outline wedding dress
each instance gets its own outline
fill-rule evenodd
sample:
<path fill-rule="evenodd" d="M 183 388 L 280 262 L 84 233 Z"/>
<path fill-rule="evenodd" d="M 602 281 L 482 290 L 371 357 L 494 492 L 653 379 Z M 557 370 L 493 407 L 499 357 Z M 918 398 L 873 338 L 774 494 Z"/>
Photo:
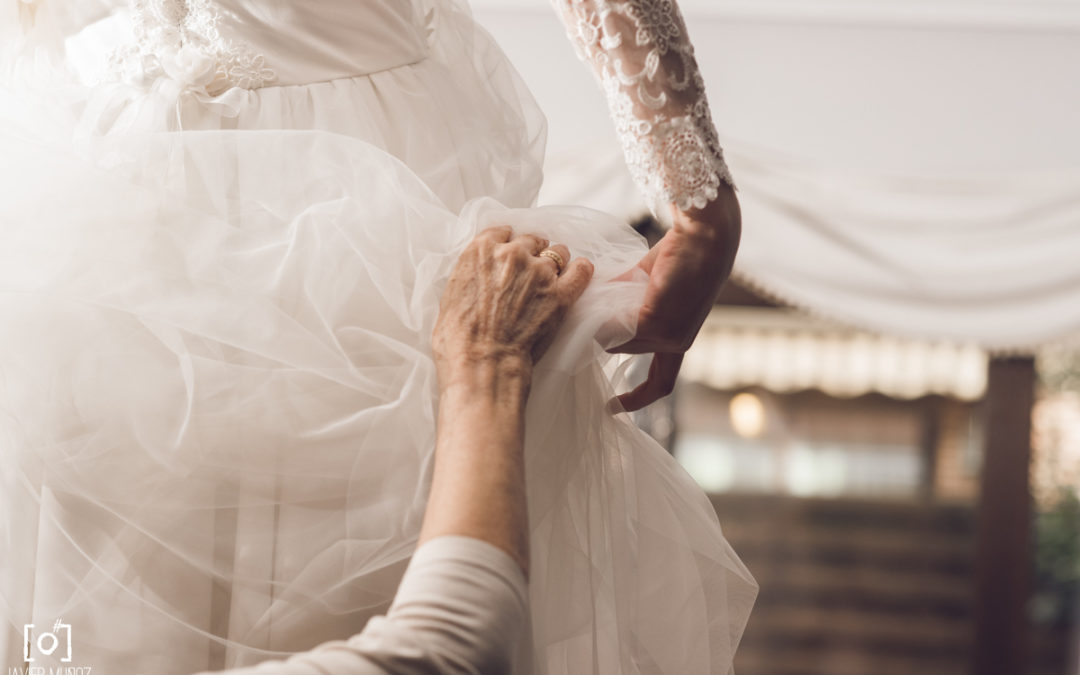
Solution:
<path fill-rule="evenodd" d="M 356 633 L 388 605 L 416 543 L 431 469 L 437 384 L 429 346 L 441 291 L 457 254 L 478 231 L 497 222 L 540 234 L 594 260 L 597 275 L 536 372 L 527 414 L 527 472 L 532 554 L 530 638 L 519 652 L 518 673 L 727 673 L 755 595 L 754 581 L 724 539 L 709 500 L 666 452 L 626 419 L 605 410 L 624 369 L 603 348 L 631 337 L 645 282 L 640 276 L 615 280 L 646 251 L 640 236 L 608 216 L 578 208 L 531 208 L 541 180 L 544 119 L 500 50 L 458 2 L 442 0 L 1 0 L 0 31 L 0 603 L 6 622 L 0 644 L 0 667 L 89 667 L 95 674 L 176 674 L 255 663 Z M 572 39 L 603 85 L 632 171 L 657 209 L 705 204 L 728 180 L 684 26 L 670 0 L 559 0 Z"/>

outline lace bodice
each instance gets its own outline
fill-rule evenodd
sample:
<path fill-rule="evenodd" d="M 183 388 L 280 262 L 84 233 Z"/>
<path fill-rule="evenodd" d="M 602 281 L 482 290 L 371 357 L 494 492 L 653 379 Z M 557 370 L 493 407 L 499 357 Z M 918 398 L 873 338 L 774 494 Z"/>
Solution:
<path fill-rule="evenodd" d="M 211 96 L 233 87 L 252 89 L 261 87 L 276 81 L 276 73 L 266 65 L 265 57 L 243 43 L 237 43 L 223 36 L 220 28 L 221 12 L 210 0 L 131 0 L 132 24 L 134 42 L 117 49 L 111 56 L 113 71 L 126 81 L 137 83 L 161 76 L 168 77 L 182 86 L 202 88 Z"/>
<path fill-rule="evenodd" d="M 720 182 L 732 184 L 705 95 L 704 86 L 684 24 L 675 0 L 553 0 L 561 15 L 580 58 L 591 64 L 604 92 L 632 175 L 656 215 L 662 215 L 670 203 L 682 210 L 702 207 L 717 197 Z"/>
<path fill-rule="evenodd" d="M 111 0 L 129 6 L 132 41 L 113 52 L 110 70 L 114 78 L 135 84 L 169 79 L 184 91 L 214 97 L 232 88 L 253 89 L 274 85 L 303 85 L 365 75 L 419 61 L 428 54 L 426 19 L 412 0 L 329 0 L 288 2 L 261 0 Z"/>

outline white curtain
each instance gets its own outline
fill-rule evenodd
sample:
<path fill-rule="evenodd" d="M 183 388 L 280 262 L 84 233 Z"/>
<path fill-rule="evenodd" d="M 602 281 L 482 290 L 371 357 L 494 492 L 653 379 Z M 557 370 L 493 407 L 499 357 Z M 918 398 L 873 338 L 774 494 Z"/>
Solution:
<path fill-rule="evenodd" d="M 975 342 L 994 351 L 1024 351 L 1080 332 L 1080 171 L 923 177 L 853 175 L 816 169 L 729 144 L 729 159 L 740 188 L 744 233 L 736 272 L 752 286 L 794 306 L 887 333 Z"/>
<path fill-rule="evenodd" d="M 1080 335 L 1080 171 L 992 173 L 911 177 L 859 174 L 823 168 L 727 140 L 726 154 L 738 187 L 743 216 L 743 236 L 734 277 L 764 295 L 809 312 L 882 333 L 974 343 L 996 352 L 1027 352 L 1045 343 Z M 585 152 L 549 158 L 542 201 L 586 204 L 630 220 L 647 213 L 613 147 L 598 144 Z"/>

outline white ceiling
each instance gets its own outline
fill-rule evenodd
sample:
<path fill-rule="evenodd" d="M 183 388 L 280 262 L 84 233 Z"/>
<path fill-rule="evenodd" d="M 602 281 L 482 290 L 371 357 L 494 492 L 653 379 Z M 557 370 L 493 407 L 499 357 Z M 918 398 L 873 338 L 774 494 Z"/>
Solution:
<path fill-rule="evenodd" d="M 727 142 L 842 171 L 871 172 L 903 175 L 1078 168 L 1080 159 L 1080 2 L 1005 2 L 846 0 L 689 0 L 681 3 L 706 81 L 717 127 Z M 547 0 L 481 0 L 473 5 L 478 19 L 496 36 L 527 82 L 550 119 L 549 157 L 615 147 L 603 102 L 587 69 L 577 61 Z"/>
<path fill-rule="evenodd" d="M 1013 29 L 1025 27 L 1075 30 L 1080 28 L 1080 5 L 1071 0 L 850 0 L 683 0 L 678 4 L 687 17 L 713 17 L 795 20 L 814 20 L 851 23 L 902 23 L 940 26 L 946 24 L 961 26 L 998 26 Z M 552 0 L 475 0 L 471 5 L 481 11 L 548 11 Z"/>

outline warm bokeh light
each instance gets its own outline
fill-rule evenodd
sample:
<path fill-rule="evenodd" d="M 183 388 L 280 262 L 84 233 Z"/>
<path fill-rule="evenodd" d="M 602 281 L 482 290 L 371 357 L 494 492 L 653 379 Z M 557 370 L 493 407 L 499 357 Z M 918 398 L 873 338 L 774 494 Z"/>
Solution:
<path fill-rule="evenodd" d="M 729 410 L 730 419 L 733 427 L 737 434 L 744 438 L 758 438 L 764 433 L 766 426 L 766 414 L 764 406 L 759 397 L 751 393 L 744 393 L 736 394 L 730 401 Z"/>

